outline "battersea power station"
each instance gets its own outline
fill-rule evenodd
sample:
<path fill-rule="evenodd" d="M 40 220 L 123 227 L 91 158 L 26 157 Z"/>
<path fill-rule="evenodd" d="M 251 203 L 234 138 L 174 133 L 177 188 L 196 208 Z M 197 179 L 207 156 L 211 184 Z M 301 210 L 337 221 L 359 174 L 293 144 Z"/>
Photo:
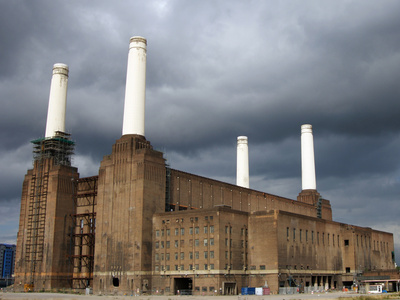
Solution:
<path fill-rule="evenodd" d="M 65 132 L 65 120 L 69 67 L 64 64 L 54 64 L 51 82 L 45 136 L 32 141 L 34 163 L 32 169 L 28 170 L 23 183 L 15 269 L 15 290 L 27 288 L 36 291 L 66 289 L 92 289 L 94 294 L 156 294 L 233 295 L 241 293 L 242 287 L 262 287 L 272 293 L 278 293 L 280 289 L 293 287 L 301 291 L 337 289 L 358 284 L 358 279 L 363 273 L 395 269 L 393 234 L 333 221 L 330 201 L 322 198 L 316 188 L 312 125 L 301 125 L 302 189 L 295 200 L 249 189 L 249 168 L 248 141 L 246 136 L 237 137 L 237 181 L 235 185 L 173 169 L 167 164 L 162 152 L 154 150 L 150 142 L 146 140 L 144 124 L 147 40 L 142 37 L 131 37 L 129 45 L 122 136 L 117 139 L 110 153 L 104 156 L 96 176 L 81 178 L 77 169 L 71 165 L 75 144 L 71 136 Z"/>

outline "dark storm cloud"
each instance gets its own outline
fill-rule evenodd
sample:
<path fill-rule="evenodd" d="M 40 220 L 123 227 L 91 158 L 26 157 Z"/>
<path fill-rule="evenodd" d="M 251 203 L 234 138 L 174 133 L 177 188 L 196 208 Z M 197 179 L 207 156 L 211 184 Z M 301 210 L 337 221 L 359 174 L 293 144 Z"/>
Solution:
<path fill-rule="evenodd" d="M 392 222 L 400 212 L 396 203 L 400 190 L 400 166 L 398 155 L 400 148 L 400 88 L 398 82 L 400 75 L 400 3 L 396 1 L 305 1 L 301 3 L 280 1 L 231 1 L 228 6 L 224 1 L 137 1 L 133 3 L 100 1 L 95 3 L 78 1 L 0 1 L 0 97 L 2 105 L 0 112 L 1 163 L 0 188 L 0 207 L 18 210 L 15 199 L 20 197 L 22 179 L 32 160 L 30 140 L 44 135 L 52 65 L 61 62 L 70 66 L 66 126 L 77 144 L 74 162 L 82 176 L 95 176 L 103 156 L 110 153 L 112 145 L 121 135 L 128 44 L 130 36 L 139 35 L 147 38 L 146 138 L 157 148 L 164 151 L 172 168 L 235 183 L 236 137 L 243 134 L 249 136 L 251 185 L 255 189 L 295 199 L 301 188 L 300 151 L 300 124 L 311 123 L 314 129 L 318 191 L 332 202 L 334 217 L 340 221 L 399 232 L 400 227 Z M 386 214 L 375 215 L 376 202 L 383 207 L 390 207 Z M 396 248 L 400 249 L 399 236 L 395 236 Z"/>

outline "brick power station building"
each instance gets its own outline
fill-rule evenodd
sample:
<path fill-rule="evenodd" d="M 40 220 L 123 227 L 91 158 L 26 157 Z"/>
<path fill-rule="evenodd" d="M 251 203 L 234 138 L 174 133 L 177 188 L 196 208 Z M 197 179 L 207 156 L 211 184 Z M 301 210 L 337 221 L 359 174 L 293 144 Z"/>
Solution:
<path fill-rule="evenodd" d="M 23 184 L 15 270 L 15 289 L 23 289 L 25 284 L 33 284 L 34 290 L 92 287 L 95 294 L 151 293 L 168 294 L 183 292 L 208 295 L 219 294 L 238 294 L 243 286 L 267 287 L 276 294 L 280 288 L 291 286 L 306 290 L 336 288 L 353 285 L 362 272 L 394 269 L 394 245 L 393 234 L 333 221 L 330 201 L 322 199 L 316 188 L 312 130 L 311 125 L 302 125 L 302 190 L 295 200 L 249 189 L 247 137 L 238 137 L 237 186 L 172 169 L 166 163 L 162 153 L 153 149 L 144 132 L 145 73 L 146 69 L 146 39 L 134 36 L 130 41 L 122 136 L 114 144 L 110 155 L 104 156 L 97 176 L 80 178 L 78 170 L 70 165 L 75 143 L 65 131 L 65 114 L 68 72 L 68 65 L 55 64 L 52 77 L 45 137 L 34 141 L 34 167 L 26 173 Z"/>

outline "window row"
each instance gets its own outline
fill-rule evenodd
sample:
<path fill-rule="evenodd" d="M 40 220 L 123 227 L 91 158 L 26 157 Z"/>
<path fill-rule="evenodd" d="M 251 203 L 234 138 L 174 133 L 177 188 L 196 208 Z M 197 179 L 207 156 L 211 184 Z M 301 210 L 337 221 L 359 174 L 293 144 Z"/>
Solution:
<path fill-rule="evenodd" d="M 164 229 L 158 230 L 159 229 L 155 230 L 155 234 L 156 238 L 163 237 L 165 236 L 163 235 L 170 236 L 171 234 L 171 229 Z M 201 227 L 198 226 L 194 227 L 189 227 L 188 229 L 189 235 L 198 234 L 200 233 L 200 228 Z M 214 225 L 209 225 L 211 226 L 204 226 L 201 231 L 205 234 L 210 233 L 214 233 Z M 185 228 L 175 228 L 173 231 L 175 236 L 181 236 L 185 235 Z"/>
<path fill-rule="evenodd" d="M 187 265 L 189 269 L 185 269 L 185 265 L 183 264 L 179 265 L 176 265 L 172 266 L 172 270 L 177 271 L 181 271 L 200 270 L 200 265 L 198 264 L 191 264 Z M 156 265 L 155 266 L 155 271 L 171 271 L 171 266 L 169 265 L 164 265 L 166 266 L 160 265 L 162 266 Z M 203 270 L 213 270 L 215 269 L 215 265 L 213 264 L 205 264 L 201 265 L 202 269 Z"/>
<path fill-rule="evenodd" d="M 171 246 L 171 241 L 156 241 L 155 244 L 155 249 L 162 249 L 167 248 L 168 250 Z M 213 246 L 215 245 L 214 238 L 209 238 L 211 239 L 203 239 L 201 242 L 202 245 L 205 246 Z M 184 247 L 185 243 L 185 240 L 177 240 L 173 241 L 174 248 Z M 189 242 L 189 247 L 192 247 L 193 245 L 196 247 L 200 246 L 200 242 L 199 238 L 194 240 L 190 239 Z"/>
<path fill-rule="evenodd" d="M 196 222 L 198 222 L 199 218 L 200 217 L 190 217 L 190 221 L 191 223 Z M 181 219 L 178 218 L 174 220 L 176 221 L 174 222 L 179 223 L 184 223 L 185 218 L 181 218 Z M 213 220 L 213 216 L 205 216 L 204 219 L 206 221 L 211 221 Z M 169 219 L 165 219 L 167 220 L 162 220 L 162 224 L 169 224 L 171 223 Z M 169 205 L 173 205 L 175 204 L 171 204 Z"/>
<path fill-rule="evenodd" d="M 292 240 L 294 241 L 305 242 L 309 242 L 309 240 L 312 244 L 316 243 L 318 246 L 321 242 L 324 246 L 326 243 L 329 247 L 332 243 L 332 246 L 340 246 L 340 236 L 338 235 L 327 233 L 323 232 L 320 235 L 320 232 L 316 232 L 316 236 L 314 232 L 314 231 L 305 230 L 301 229 L 293 228 L 292 231 Z M 289 227 L 286 228 L 286 233 L 287 241 L 290 241 L 290 235 L 291 231 Z"/>
<path fill-rule="evenodd" d="M 155 260 L 158 261 L 163 261 L 165 257 L 165 261 L 169 261 L 171 257 L 169 253 L 156 253 L 155 256 Z M 190 260 L 195 259 L 200 259 L 200 254 L 199 250 L 194 252 L 190 252 L 188 253 L 188 257 Z M 202 252 L 202 258 L 207 259 L 209 258 L 212 259 L 214 258 L 214 251 L 206 251 Z M 173 256 L 175 260 L 181 259 L 179 260 L 184 260 L 185 258 L 185 252 L 175 252 Z M 228 258 L 228 254 L 226 254 L 226 258 Z"/>

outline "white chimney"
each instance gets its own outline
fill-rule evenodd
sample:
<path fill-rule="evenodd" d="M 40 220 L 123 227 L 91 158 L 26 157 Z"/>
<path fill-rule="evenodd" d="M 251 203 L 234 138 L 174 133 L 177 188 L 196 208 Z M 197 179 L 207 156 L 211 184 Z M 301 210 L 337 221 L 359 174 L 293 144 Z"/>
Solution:
<path fill-rule="evenodd" d="M 144 136 L 145 134 L 144 128 L 145 124 L 145 94 L 146 72 L 146 62 L 147 42 L 145 38 L 136 36 L 131 38 L 130 41 L 128 59 L 126 83 L 125 98 L 122 135 L 135 134 Z"/>
<path fill-rule="evenodd" d="M 58 63 L 53 65 L 53 73 L 51 83 L 49 99 L 47 119 L 46 126 L 45 137 L 47 138 L 55 136 L 57 131 L 65 132 L 65 119 L 66 105 L 67 95 L 68 77 L 69 69 L 67 65 L 62 63 Z"/>
<path fill-rule="evenodd" d="M 312 129 L 312 125 L 308 124 L 301 125 L 301 155 L 302 177 L 302 190 L 316 190 L 316 181 L 315 168 L 314 151 L 314 147 Z"/>
<path fill-rule="evenodd" d="M 248 144 L 248 140 L 247 136 L 240 136 L 238 137 L 237 138 L 237 185 L 242 187 L 249 188 L 249 163 Z"/>

